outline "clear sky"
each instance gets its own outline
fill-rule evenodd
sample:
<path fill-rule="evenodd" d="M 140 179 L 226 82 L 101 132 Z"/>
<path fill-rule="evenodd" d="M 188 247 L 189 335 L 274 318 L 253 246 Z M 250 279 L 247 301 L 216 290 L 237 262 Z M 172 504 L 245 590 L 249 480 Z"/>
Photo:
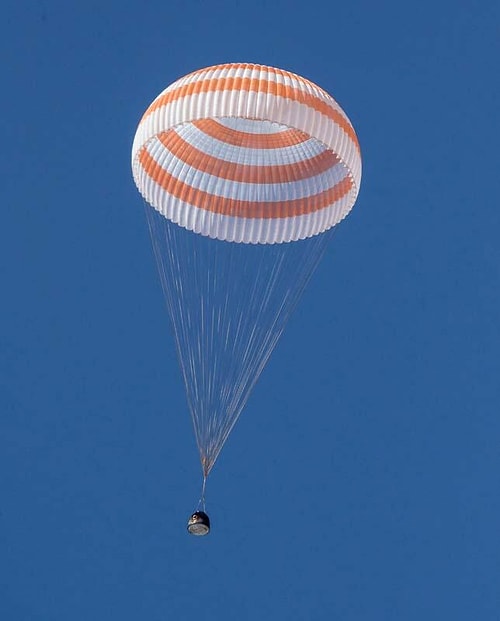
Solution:
<path fill-rule="evenodd" d="M 85 1 L 8 1 L 3 4 L 0 41 L 2 64 L 1 132 L 3 141 L 0 340 L 0 621 L 159 621 L 197 619 L 387 621 L 497 621 L 500 613 L 500 383 L 499 112 L 500 4 L 493 0 L 306 2 Z M 213 532 L 203 540 L 188 536 L 184 525 L 199 496 L 200 469 L 182 384 L 139 195 L 130 174 L 130 148 L 136 125 L 146 106 L 166 85 L 188 72 L 219 62 L 266 63 L 304 75 L 334 94 L 357 129 L 364 160 L 364 174 L 359 202 L 339 230 L 213 471 L 207 492 Z"/>

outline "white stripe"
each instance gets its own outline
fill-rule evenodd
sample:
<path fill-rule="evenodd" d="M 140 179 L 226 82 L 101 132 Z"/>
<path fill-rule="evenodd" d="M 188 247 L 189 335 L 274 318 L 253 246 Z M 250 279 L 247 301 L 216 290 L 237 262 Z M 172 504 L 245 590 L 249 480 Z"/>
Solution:
<path fill-rule="evenodd" d="M 215 121 L 226 128 L 242 132 L 260 135 L 276 134 L 291 130 L 290 128 L 271 121 L 233 117 L 226 117 L 224 118 L 219 118 Z"/>

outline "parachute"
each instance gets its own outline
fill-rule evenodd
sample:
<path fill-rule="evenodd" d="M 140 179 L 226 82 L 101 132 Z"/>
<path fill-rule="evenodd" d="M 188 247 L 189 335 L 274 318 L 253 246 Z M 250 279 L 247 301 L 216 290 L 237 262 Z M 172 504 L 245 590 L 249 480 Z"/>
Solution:
<path fill-rule="evenodd" d="M 361 178 L 361 156 L 357 137 L 347 116 L 332 97 L 310 81 L 288 71 L 255 64 L 223 64 L 196 71 L 169 85 L 148 107 L 137 128 L 132 149 L 132 171 L 137 188 L 143 197 L 157 265 L 173 330 L 203 472 L 203 509 L 205 481 L 331 238 L 335 227 L 351 210 L 358 195 Z"/>

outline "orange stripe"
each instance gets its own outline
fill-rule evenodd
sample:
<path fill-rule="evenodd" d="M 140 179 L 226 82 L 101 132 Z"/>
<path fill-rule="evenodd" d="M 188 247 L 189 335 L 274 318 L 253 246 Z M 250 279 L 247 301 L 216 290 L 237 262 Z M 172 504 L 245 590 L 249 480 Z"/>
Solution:
<path fill-rule="evenodd" d="M 313 82 L 299 75 L 289 71 L 265 65 L 250 63 L 225 63 L 196 70 L 183 77 L 190 78 L 197 75 L 202 79 L 209 79 L 205 77 L 210 73 L 223 70 L 231 70 L 235 72 L 239 70 L 256 70 L 296 81 L 310 89 L 321 92 L 327 98 L 332 98 L 326 91 Z"/>
<path fill-rule="evenodd" d="M 288 129 L 281 132 L 266 134 L 258 134 L 246 132 L 227 127 L 213 119 L 202 119 L 191 122 L 195 127 L 209 136 L 231 145 L 250 148 L 261 149 L 272 149 L 283 148 L 297 145 L 305 142 L 310 139 L 310 136 L 300 130 L 292 129 Z"/>
<path fill-rule="evenodd" d="M 264 202 L 257 202 L 218 197 L 205 191 L 194 188 L 174 177 L 159 165 L 143 147 L 139 154 L 139 161 L 149 177 L 171 195 L 177 199 L 204 210 L 228 216 L 250 218 L 283 218 L 309 214 L 331 205 L 346 195 L 351 189 L 353 185 L 352 179 L 348 176 L 331 188 L 315 195 L 305 198 L 286 201 Z"/>
<path fill-rule="evenodd" d="M 315 83 L 299 75 L 287 70 L 276 68 L 271 66 L 252 63 L 227 63 L 203 68 L 190 73 L 189 76 L 193 76 L 197 74 L 201 75 L 217 70 L 231 70 L 235 71 L 240 70 L 254 70 L 256 69 L 262 72 L 266 72 L 284 78 L 295 80 L 309 88 L 322 92 L 326 97 L 330 98 L 330 95 Z"/>
<path fill-rule="evenodd" d="M 177 158 L 187 165 L 200 171 L 223 179 L 245 183 L 272 183 L 276 184 L 304 180 L 322 173 L 340 162 L 340 158 L 327 149 L 318 155 L 300 162 L 283 165 L 246 165 L 230 162 L 214 157 L 199 150 L 187 142 L 172 129 L 166 132 L 162 132 L 158 137 L 162 144 Z"/>
<path fill-rule="evenodd" d="M 159 108 L 181 98 L 203 93 L 229 90 L 236 91 L 247 91 L 262 92 L 275 96 L 293 100 L 308 106 L 325 115 L 341 127 L 354 143 L 359 151 L 359 144 L 355 133 L 349 122 L 336 110 L 332 108 L 324 101 L 313 95 L 303 92 L 288 85 L 263 79 L 232 77 L 212 78 L 189 83 L 165 93 L 153 102 L 146 111 L 142 120 Z"/>

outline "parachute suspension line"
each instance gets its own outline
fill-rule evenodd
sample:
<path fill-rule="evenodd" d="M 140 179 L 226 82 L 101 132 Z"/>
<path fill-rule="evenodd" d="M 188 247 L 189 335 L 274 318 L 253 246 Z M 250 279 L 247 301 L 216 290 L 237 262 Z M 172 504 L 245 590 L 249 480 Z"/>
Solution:
<path fill-rule="evenodd" d="M 206 512 L 206 502 L 205 498 L 206 488 L 207 476 L 203 474 L 203 480 L 201 494 L 200 498 L 197 505 L 197 511 L 201 511 Z"/>
<path fill-rule="evenodd" d="M 250 393 L 267 362 L 330 240 L 334 229 L 308 239 L 291 243 L 265 244 L 250 244 L 220 241 L 191 232 L 168 220 L 145 203 L 146 213 L 165 299 L 172 322 L 177 352 L 184 380 L 204 477 L 202 497 L 203 502 L 206 479 L 248 399 Z"/>

